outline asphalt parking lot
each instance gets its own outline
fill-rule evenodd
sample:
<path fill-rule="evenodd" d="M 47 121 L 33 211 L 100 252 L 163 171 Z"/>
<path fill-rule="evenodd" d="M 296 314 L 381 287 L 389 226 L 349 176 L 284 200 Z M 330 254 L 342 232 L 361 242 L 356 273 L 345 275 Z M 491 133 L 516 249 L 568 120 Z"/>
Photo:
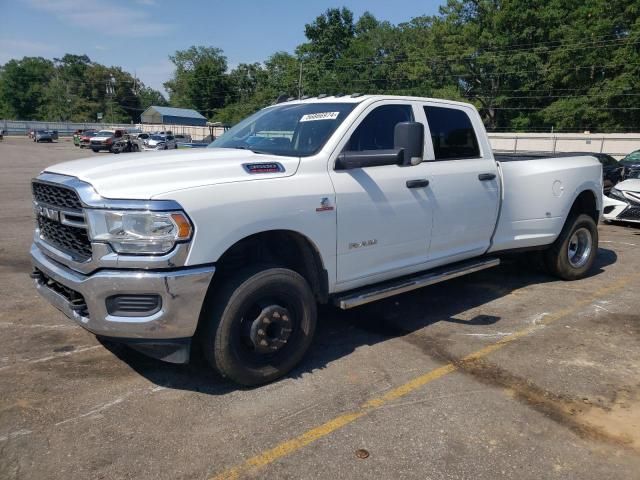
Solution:
<path fill-rule="evenodd" d="M 284 380 L 256 389 L 241 389 L 215 377 L 200 365 L 178 366 L 155 361 L 117 345 L 103 345 L 40 298 L 32 286 L 28 253 L 33 227 L 29 180 L 49 164 L 95 154 L 77 149 L 68 141 L 37 145 L 24 139 L 8 138 L 0 144 L 0 199 L 3 204 L 0 260 L 0 478 L 53 478 L 60 479 L 111 478 L 295 478 L 538 479 L 542 478 L 623 479 L 640 477 L 640 227 L 600 225 L 600 253 L 592 276 L 569 284 L 513 263 L 347 312 L 324 308 L 320 312 L 318 336 L 303 364 Z"/>

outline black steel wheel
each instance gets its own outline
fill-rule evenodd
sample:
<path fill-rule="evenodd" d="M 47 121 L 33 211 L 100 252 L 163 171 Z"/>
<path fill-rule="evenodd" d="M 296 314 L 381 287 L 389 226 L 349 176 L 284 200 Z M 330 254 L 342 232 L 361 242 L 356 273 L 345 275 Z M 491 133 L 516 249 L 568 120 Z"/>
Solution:
<path fill-rule="evenodd" d="M 317 316 L 315 298 L 306 280 L 296 272 L 283 268 L 255 267 L 240 272 L 226 280 L 218 292 L 214 292 L 207 300 L 201 320 L 205 326 L 201 340 L 204 354 L 209 364 L 223 376 L 243 385 L 254 386 L 270 382 L 285 375 L 302 359 L 312 340 L 315 330 Z"/>

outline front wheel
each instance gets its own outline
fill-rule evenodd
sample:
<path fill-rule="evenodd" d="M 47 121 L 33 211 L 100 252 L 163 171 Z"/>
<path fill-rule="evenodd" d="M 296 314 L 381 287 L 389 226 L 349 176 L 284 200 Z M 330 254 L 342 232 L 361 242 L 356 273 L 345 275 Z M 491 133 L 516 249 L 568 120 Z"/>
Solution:
<path fill-rule="evenodd" d="M 284 376 L 301 360 L 310 345 L 315 331 L 317 314 L 314 296 L 306 280 L 296 272 L 283 268 L 255 267 L 240 272 L 225 281 L 222 287 L 208 298 L 201 320 L 205 327 L 201 338 L 203 352 L 209 364 L 223 376 L 243 385 L 255 386 L 267 383 Z"/>
<path fill-rule="evenodd" d="M 585 277 L 593 265 L 598 250 L 598 232 L 596 223 L 590 215 L 583 214 L 569 217 L 559 236 L 554 243 L 545 253 L 545 262 L 547 267 L 552 274 L 566 280 L 575 280 Z"/>

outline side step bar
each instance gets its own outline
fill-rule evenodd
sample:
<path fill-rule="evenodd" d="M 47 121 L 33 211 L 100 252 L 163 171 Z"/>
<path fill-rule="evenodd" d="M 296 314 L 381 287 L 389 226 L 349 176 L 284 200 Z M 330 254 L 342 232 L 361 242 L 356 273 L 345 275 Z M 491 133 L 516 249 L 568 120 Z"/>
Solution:
<path fill-rule="evenodd" d="M 338 294 L 333 299 L 333 303 L 340 308 L 345 310 L 413 290 L 486 269 L 498 266 L 501 261 L 497 258 L 483 258 L 478 260 L 474 260 L 457 263 L 437 268 L 426 273 L 380 283 L 371 287 L 365 287 L 359 290 Z"/>

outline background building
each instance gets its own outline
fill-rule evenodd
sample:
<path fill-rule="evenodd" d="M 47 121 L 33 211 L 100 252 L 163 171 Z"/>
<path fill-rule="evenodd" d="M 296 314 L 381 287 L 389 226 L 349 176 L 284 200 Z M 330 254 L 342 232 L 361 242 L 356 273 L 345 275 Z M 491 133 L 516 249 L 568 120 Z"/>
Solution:
<path fill-rule="evenodd" d="M 175 108 L 171 107 L 155 106 L 149 106 L 141 115 L 141 123 L 146 124 L 183 125 L 196 126 L 206 126 L 207 120 L 203 115 L 192 109 Z"/>

